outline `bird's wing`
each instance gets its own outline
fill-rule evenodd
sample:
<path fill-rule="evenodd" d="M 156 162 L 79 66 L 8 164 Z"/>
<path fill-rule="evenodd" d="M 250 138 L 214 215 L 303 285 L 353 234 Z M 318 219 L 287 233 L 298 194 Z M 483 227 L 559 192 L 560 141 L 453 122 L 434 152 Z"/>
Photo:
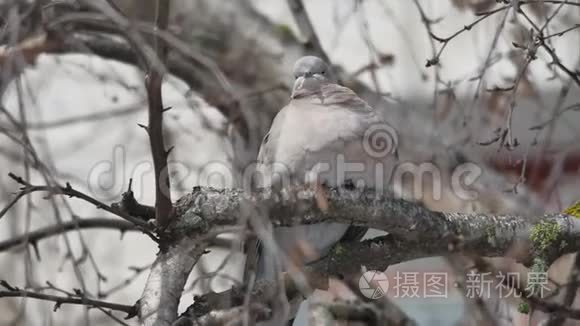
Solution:
<path fill-rule="evenodd" d="M 282 126 L 284 122 L 286 116 L 289 109 L 288 106 L 286 106 L 280 110 L 274 119 L 270 128 L 270 129 L 263 139 L 258 153 L 257 162 L 263 164 L 268 164 L 273 162 L 278 143 L 282 130 Z"/>
<path fill-rule="evenodd" d="M 355 111 L 361 114 L 376 114 L 376 112 L 367 102 L 362 99 L 353 91 L 351 89 L 337 84 L 330 83 L 322 86 L 320 90 L 321 94 L 321 97 L 326 105 L 335 105 Z"/>

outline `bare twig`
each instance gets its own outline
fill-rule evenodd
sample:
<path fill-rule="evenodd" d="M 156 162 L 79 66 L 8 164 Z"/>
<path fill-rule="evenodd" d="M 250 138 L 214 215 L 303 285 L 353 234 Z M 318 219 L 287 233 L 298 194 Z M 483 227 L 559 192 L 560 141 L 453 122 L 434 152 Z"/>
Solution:
<path fill-rule="evenodd" d="M 169 173 L 167 163 L 167 158 L 170 152 L 165 149 L 165 145 L 163 131 L 163 103 L 161 90 L 163 77 L 163 73 L 156 67 L 150 64 L 145 81 L 147 93 L 149 109 L 149 119 L 147 128 L 147 132 L 149 137 L 155 174 L 155 215 L 158 227 L 163 228 L 168 225 L 172 216 L 172 205 L 171 201 Z M 163 30 L 167 28 L 170 2 L 168 1 L 157 1 L 155 24 L 156 28 Z M 158 38 L 153 38 L 153 47 L 161 60 L 164 61 L 167 53 L 167 49 L 165 45 L 159 42 Z"/>
<path fill-rule="evenodd" d="M 306 37 L 306 41 L 304 45 L 306 52 L 312 52 L 321 58 L 328 63 L 332 62 L 323 48 L 319 39 L 317 33 L 316 33 L 304 6 L 303 0 L 287 0 L 288 5 L 304 37 Z"/>
<path fill-rule="evenodd" d="M 18 297 L 33 298 L 42 300 L 55 302 L 54 310 L 56 311 L 62 304 L 71 304 L 82 305 L 90 307 L 99 307 L 127 313 L 126 319 L 134 318 L 137 314 L 137 304 L 131 306 L 90 299 L 85 297 L 79 290 L 74 296 L 65 296 L 67 297 L 46 294 L 20 289 L 11 285 L 5 281 L 0 281 L 0 285 L 6 289 L 5 291 L 0 291 L 0 297 Z"/>
<path fill-rule="evenodd" d="M 125 288 L 132 283 L 144 272 L 151 268 L 152 264 L 150 264 L 142 267 L 132 266 L 128 268 L 135 273 L 130 277 L 127 278 L 118 284 L 105 291 L 101 291 L 97 294 L 99 298 L 105 298 L 112 294 L 121 290 Z"/>
<path fill-rule="evenodd" d="M 520 10 L 518 13 L 523 16 L 526 20 L 538 33 L 536 39 L 539 44 L 550 56 L 552 60 L 552 64 L 556 65 L 560 69 L 580 87 L 580 76 L 569 68 L 564 65 L 559 58 L 554 49 L 553 49 L 547 44 L 545 39 L 543 33 L 542 29 L 536 25 L 530 17 L 526 14 L 524 10 Z M 580 4 L 576 3 L 575 4 L 580 6 Z"/>
<path fill-rule="evenodd" d="M 48 226 L 34 231 L 31 231 L 21 236 L 2 241 L 0 241 L 0 252 L 24 244 L 28 243 L 35 247 L 38 241 L 70 231 L 82 229 L 101 228 L 114 229 L 122 232 L 131 231 L 138 231 L 138 228 L 132 223 L 117 219 L 101 218 L 89 218 L 87 219 L 77 219 L 60 224 Z"/>
<path fill-rule="evenodd" d="M 460 30 L 447 37 L 440 37 L 431 32 L 430 36 L 435 40 L 442 44 L 442 45 L 437 52 L 432 58 L 427 60 L 426 67 L 430 67 L 439 64 L 441 55 L 450 42 L 457 37 L 465 32 L 469 31 L 481 22 L 490 17 L 500 12 L 510 9 L 512 5 L 508 5 L 483 13 L 479 13 L 476 15 L 481 16 L 471 23 L 465 26 Z"/>
<path fill-rule="evenodd" d="M 71 197 L 75 197 L 90 203 L 101 209 L 118 216 L 132 223 L 140 228 L 145 233 L 153 239 L 157 239 L 149 230 L 150 228 L 148 224 L 142 220 L 129 215 L 95 199 L 94 198 L 75 189 L 68 183 L 64 186 L 42 186 L 32 185 L 26 181 L 10 172 L 9 176 L 18 183 L 22 185 L 20 192 L 17 195 L 0 213 L 0 218 L 5 215 L 8 210 L 13 206 L 14 206 L 19 199 L 28 194 L 39 191 L 65 195 Z"/>
<path fill-rule="evenodd" d="M 127 191 L 122 194 L 121 201 L 117 203 L 113 203 L 111 206 L 114 208 L 119 210 L 132 216 L 138 217 L 142 219 L 147 221 L 155 218 L 155 208 L 153 207 L 141 204 L 135 199 L 134 194 L 132 190 L 132 179 L 130 179 Z"/>

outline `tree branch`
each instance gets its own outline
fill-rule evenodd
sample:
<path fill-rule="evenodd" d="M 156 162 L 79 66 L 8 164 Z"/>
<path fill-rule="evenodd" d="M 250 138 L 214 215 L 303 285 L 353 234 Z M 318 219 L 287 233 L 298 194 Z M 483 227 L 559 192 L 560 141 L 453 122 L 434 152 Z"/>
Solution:
<path fill-rule="evenodd" d="M 336 301 L 332 303 L 310 303 L 323 310 L 311 312 L 322 319 L 332 321 L 336 320 L 365 321 L 372 325 L 416 325 L 413 321 L 391 301 L 386 298 L 367 303 L 356 301 L 348 302 Z M 214 311 L 223 311 L 238 312 L 238 318 L 244 314 L 243 305 L 247 291 L 242 288 L 233 287 L 220 293 L 212 292 L 194 298 L 194 303 L 180 317 L 173 325 L 178 325 L 179 320 L 197 320 L 211 316 Z M 271 307 L 277 295 L 278 289 L 274 281 L 259 280 L 249 294 L 249 304 L 261 307 Z M 284 280 L 285 292 L 289 301 L 302 300 L 302 296 L 298 288 L 289 275 L 285 273 Z M 251 315 L 258 321 L 263 321 L 271 318 L 271 313 L 263 313 L 259 315 Z M 322 277 L 311 274 L 309 280 L 313 284 L 321 285 Z M 262 311 L 269 311 L 273 308 L 266 309 L 262 308 Z M 320 323 L 311 322 L 312 325 L 319 325 Z M 327 288 L 327 284 L 322 287 Z"/>
<path fill-rule="evenodd" d="M 99 201 L 94 198 L 75 189 L 67 182 L 65 187 L 58 185 L 53 186 L 45 185 L 47 186 L 32 185 L 20 177 L 17 176 L 12 173 L 8 173 L 9 177 L 16 181 L 18 183 L 22 185 L 20 191 L 16 196 L 0 213 L 0 218 L 2 218 L 10 208 L 14 206 L 19 199 L 28 194 L 35 192 L 48 192 L 52 194 L 60 194 L 78 198 L 94 205 L 99 209 L 101 209 L 118 216 L 126 220 L 139 227 L 140 230 L 157 242 L 156 238 L 150 231 L 150 226 L 142 220 L 129 215 L 104 203 Z"/>
<path fill-rule="evenodd" d="M 540 254 L 549 262 L 566 253 L 576 250 L 580 239 L 580 220 L 561 214 L 550 214 L 534 217 L 510 215 L 493 215 L 433 212 L 419 204 L 395 198 L 389 194 L 379 194 L 370 189 L 362 191 L 333 188 L 327 191 L 329 207 L 325 213 L 319 209 L 313 192 L 306 190 L 299 193 L 296 201 L 286 200 L 277 194 L 267 191 L 251 196 L 238 189 L 217 190 L 212 188 L 196 187 L 192 193 L 180 198 L 176 204 L 176 215 L 180 217 L 172 227 L 173 238 L 180 238 L 184 235 L 195 236 L 211 231 L 215 226 L 236 225 L 242 202 L 249 201 L 255 206 L 268 208 L 270 221 L 276 226 L 285 226 L 326 222 L 333 222 L 358 225 L 388 232 L 398 240 L 429 250 L 429 255 L 446 253 L 448 241 L 455 241 L 459 237 L 464 247 L 474 252 L 490 256 L 500 256 L 506 253 L 514 241 L 525 240 L 532 242 L 528 257 L 534 257 Z M 552 229 L 554 234 L 551 242 L 541 243 L 541 234 L 543 229 Z M 530 264 L 531 260 L 522 262 Z M 378 257 L 367 257 L 374 260 Z M 439 246 L 440 241 L 446 243 Z M 408 247 L 411 253 L 413 248 Z"/>
<path fill-rule="evenodd" d="M 169 173 L 167 164 L 168 150 L 166 152 L 163 131 L 163 112 L 164 110 L 161 90 L 163 78 L 163 72 L 159 68 L 149 63 L 145 83 L 147 93 L 149 108 L 149 119 L 147 128 L 147 132 L 149 137 L 155 174 L 155 215 L 158 227 L 162 229 L 168 225 L 172 215 L 172 207 L 170 191 L 170 184 Z M 156 1 L 155 24 L 155 28 L 163 30 L 167 29 L 170 1 L 164 1 L 160 0 Z M 167 49 L 166 45 L 160 42 L 156 37 L 151 37 L 153 47 L 160 61 L 164 62 L 167 54 Z"/>
<path fill-rule="evenodd" d="M 5 281 L 0 281 L 0 285 L 7 289 L 6 291 L 0 291 L 0 297 L 16 297 L 33 298 L 42 300 L 55 302 L 54 310 L 56 311 L 62 304 L 71 304 L 82 305 L 90 307 L 99 307 L 127 313 L 126 319 L 134 318 L 137 314 L 137 304 L 131 306 L 90 299 L 85 297 L 77 291 L 77 295 L 65 297 L 34 292 L 20 289 L 12 286 Z"/>
<path fill-rule="evenodd" d="M 306 52 L 312 52 L 321 58 L 327 63 L 331 63 L 331 61 L 327 54 L 324 50 L 316 32 L 315 31 L 310 19 L 309 18 L 304 5 L 303 0 L 287 0 L 288 5 L 296 21 L 297 25 L 306 39 L 304 46 Z"/>
<path fill-rule="evenodd" d="M 296 193 L 292 200 L 267 190 L 251 195 L 241 190 L 195 187 L 193 192 L 179 199 L 175 206 L 176 219 L 167 229 L 167 238 L 174 239 L 177 244 L 160 255 L 147 283 L 143 298 L 143 313 L 153 314 L 163 321 L 160 325 L 170 325 L 176 317 L 177 304 L 187 276 L 209 243 L 208 235 L 222 233 L 225 225 L 237 225 L 244 205 L 255 205 L 269 212 L 268 217 L 275 227 L 326 222 L 334 222 L 357 225 L 389 232 L 389 236 L 340 247 L 319 262 L 305 267 L 307 274 L 321 276 L 350 274 L 349 278 L 360 272 L 359 266 L 363 265 L 383 270 L 390 264 L 427 256 L 447 255 L 450 249 L 459 246 L 464 250 L 481 256 L 504 256 L 515 241 L 522 240 L 530 242 L 527 257 L 522 258 L 523 264 L 530 265 L 533 259 L 540 257 L 548 264 L 563 254 L 576 251 L 580 248 L 580 220 L 567 215 L 551 214 L 535 217 L 508 215 L 465 214 L 433 212 L 418 204 L 395 198 L 388 194 L 378 194 L 373 190 L 359 191 L 333 188 L 327 190 L 328 210 L 320 210 L 314 191 L 305 190 Z M 163 309 L 158 311 L 160 302 L 164 302 Z M 158 266 L 171 266 L 165 270 Z"/>
<path fill-rule="evenodd" d="M 77 219 L 61 224 L 53 225 L 36 230 L 8 240 L 0 241 L 0 252 L 24 244 L 29 243 L 36 247 L 37 241 L 73 230 L 97 228 L 102 228 L 115 229 L 122 232 L 129 231 L 138 231 L 138 228 L 132 223 L 117 219 L 101 218 L 90 218 L 86 219 L 78 218 Z"/>
<path fill-rule="evenodd" d="M 205 250 L 207 243 L 197 243 L 191 239 L 185 238 L 178 244 L 167 251 L 160 253 L 153 265 L 145 286 L 140 303 L 139 315 L 140 319 L 145 326 L 155 325 L 156 326 L 171 325 L 177 318 L 177 311 L 182 292 L 187 279 L 194 265 L 199 259 Z"/>

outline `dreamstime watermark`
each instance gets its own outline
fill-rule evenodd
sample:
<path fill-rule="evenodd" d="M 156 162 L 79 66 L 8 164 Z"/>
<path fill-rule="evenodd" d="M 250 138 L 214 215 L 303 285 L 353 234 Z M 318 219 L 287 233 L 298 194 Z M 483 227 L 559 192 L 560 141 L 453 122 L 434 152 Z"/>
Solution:
<path fill-rule="evenodd" d="M 87 184 L 91 195 L 97 199 L 109 201 L 119 199 L 122 193 L 126 191 L 130 179 L 132 179 L 132 189 L 137 200 L 141 200 L 146 192 L 154 193 L 154 173 L 152 161 L 148 160 L 133 160 L 125 146 L 117 145 L 113 149 L 110 159 L 106 159 L 95 163 L 89 171 L 87 178 Z M 217 161 L 212 161 L 196 168 L 189 162 L 184 162 L 173 160 L 168 160 L 166 169 L 161 173 L 160 178 L 170 178 L 172 186 L 178 189 L 190 189 L 196 185 L 212 185 L 216 187 L 227 188 L 234 187 L 237 183 L 236 174 L 230 165 L 225 162 Z M 162 186 L 162 192 L 167 194 L 171 191 L 165 187 L 166 182 L 159 182 Z"/>
<path fill-rule="evenodd" d="M 276 185 L 282 187 L 298 184 L 312 184 L 317 182 L 331 186 L 351 185 L 361 188 L 373 189 L 376 195 L 391 193 L 406 199 L 421 200 L 427 198 L 436 201 L 443 199 L 443 191 L 452 191 L 455 196 L 462 200 L 475 200 L 478 194 L 473 186 L 482 173 L 482 169 L 474 163 L 466 163 L 455 166 L 452 170 L 443 170 L 431 162 L 402 162 L 396 157 L 399 141 L 396 130 L 387 124 L 376 124 L 366 131 L 360 145 L 353 141 L 344 145 L 344 150 L 334 153 L 330 150 L 321 152 L 291 166 L 276 162 L 266 165 L 253 162 L 241 169 L 233 167 L 225 162 L 213 161 L 200 166 L 195 166 L 191 163 L 172 160 L 168 161 L 167 169 L 161 173 L 160 178 L 170 178 L 171 185 L 179 189 L 189 189 L 195 185 L 212 186 L 218 188 L 240 188 L 249 191 L 261 186 Z M 90 170 L 87 181 L 91 194 L 99 200 L 116 200 L 126 189 L 129 179 L 133 180 L 133 191 L 138 201 L 146 191 L 152 192 L 154 178 L 152 162 L 148 160 L 131 161 L 127 149 L 123 146 L 119 145 L 114 147 L 110 158 L 96 163 Z M 304 173 L 296 174 L 296 165 Z M 170 189 L 162 189 L 167 194 Z"/>
<path fill-rule="evenodd" d="M 450 288 L 459 286 L 453 281 L 454 277 L 446 272 L 405 272 L 397 271 L 395 275 L 388 276 L 382 272 L 374 270 L 363 273 L 359 280 L 359 289 L 362 295 L 370 299 L 379 299 L 388 294 L 393 298 L 448 298 Z M 464 296 L 471 299 L 478 298 L 482 299 L 501 298 L 499 299 L 528 297 L 536 296 L 542 298 L 546 297 L 551 291 L 547 272 L 530 272 L 523 274 L 512 272 L 505 273 L 498 271 L 495 275 L 490 272 L 479 273 L 472 270 L 463 277 L 464 282 L 461 286 Z M 527 281 L 519 290 L 515 287 L 521 285 L 520 279 Z"/>
<path fill-rule="evenodd" d="M 396 153 L 398 146 L 398 134 L 394 128 L 388 124 L 384 123 L 379 124 L 375 124 L 364 132 L 362 143 L 365 153 L 374 158 L 384 158 L 389 155 Z"/>

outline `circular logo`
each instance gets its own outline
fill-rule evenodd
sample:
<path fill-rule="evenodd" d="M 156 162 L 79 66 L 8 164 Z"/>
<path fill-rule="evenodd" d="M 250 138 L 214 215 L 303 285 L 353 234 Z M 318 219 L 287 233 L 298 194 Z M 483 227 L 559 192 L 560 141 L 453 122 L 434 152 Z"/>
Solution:
<path fill-rule="evenodd" d="M 370 299 L 378 299 L 383 297 L 386 293 L 388 289 L 389 285 L 388 279 L 385 273 L 374 270 L 363 273 L 359 280 L 359 289 L 364 296 Z"/>
<path fill-rule="evenodd" d="M 373 125 L 365 131 L 363 142 L 364 149 L 367 154 L 375 158 L 381 158 L 386 156 L 386 155 L 395 153 L 398 145 L 398 136 L 396 130 L 386 123 Z"/>

